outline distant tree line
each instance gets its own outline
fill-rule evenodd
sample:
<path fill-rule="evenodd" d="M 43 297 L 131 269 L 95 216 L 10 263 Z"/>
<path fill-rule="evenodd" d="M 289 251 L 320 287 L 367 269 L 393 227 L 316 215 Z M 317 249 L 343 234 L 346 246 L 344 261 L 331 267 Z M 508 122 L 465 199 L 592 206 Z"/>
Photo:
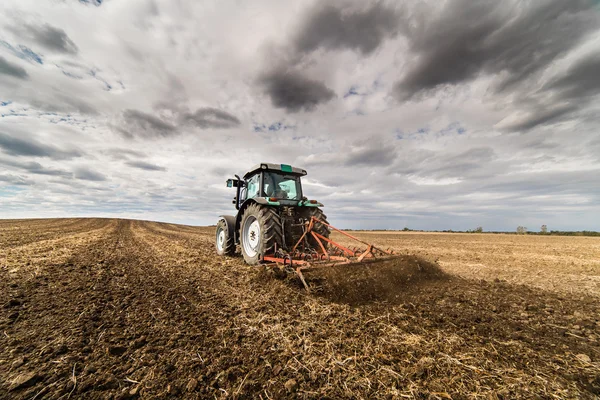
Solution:
<path fill-rule="evenodd" d="M 539 232 L 535 232 L 529 231 L 527 227 L 522 226 L 518 226 L 515 232 L 499 231 L 486 231 L 485 233 L 498 234 L 507 234 L 530 235 L 568 236 L 587 236 L 600 237 L 600 232 L 594 231 L 562 231 L 552 230 L 548 231 L 547 225 L 542 225 Z M 479 226 L 474 229 L 470 229 L 465 231 L 457 230 L 418 230 L 405 227 L 400 231 L 407 232 L 430 232 L 453 233 L 484 233 L 483 229 L 483 227 Z M 370 231 L 374 232 L 381 231 L 397 232 L 400 230 L 390 229 L 370 229 L 372 230 L 363 229 L 360 231 Z M 355 229 L 342 229 L 346 231 L 352 231 Z"/>

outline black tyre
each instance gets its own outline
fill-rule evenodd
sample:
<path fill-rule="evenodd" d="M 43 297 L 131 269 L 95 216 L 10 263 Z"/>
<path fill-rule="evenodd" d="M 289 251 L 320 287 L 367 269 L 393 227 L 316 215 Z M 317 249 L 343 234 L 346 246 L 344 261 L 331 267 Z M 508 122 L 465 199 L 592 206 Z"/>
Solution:
<path fill-rule="evenodd" d="M 222 218 L 218 223 L 216 229 L 216 241 L 215 245 L 217 254 L 223 256 L 231 256 L 235 255 L 235 247 L 234 238 L 232 234 L 229 230 L 226 222 Z"/>
<path fill-rule="evenodd" d="M 245 209 L 240 226 L 240 245 L 244 259 L 247 264 L 254 265 L 260 262 L 263 256 L 273 254 L 275 250 L 275 246 L 281 247 L 283 239 L 281 220 L 276 208 L 267 206 L 261 206 L 257 204 L 251 204 Z"/>
<path fill-rule="evenodd" d="M 321 209 L 314 207 L 307 207 L 304 212 L 304 217 L 307 219 L 314 217 L 323 222 L 328 223 L 327 218 Z M 313 231 L 329 239 L 330 232 L 329 228 L 325 225 L 315 222 L 314 224 Z M 316 250 L 320 250 L 320 246 L 317 241 L 313 236 L 309 234 L 307 238 L 309 245 Z M 322 239 L 321 242 L 326 250 L 328 247 L 328 243 Z"/>

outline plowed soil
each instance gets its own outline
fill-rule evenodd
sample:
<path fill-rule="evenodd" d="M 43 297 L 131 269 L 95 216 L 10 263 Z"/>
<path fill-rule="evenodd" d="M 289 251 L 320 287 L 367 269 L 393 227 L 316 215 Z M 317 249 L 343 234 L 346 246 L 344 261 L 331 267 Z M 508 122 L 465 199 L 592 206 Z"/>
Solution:
<path fill-rule="evenodd" d="M 394 260 L 350 269 L 339 267 L 306 275 L 320 290 L 308 295 L 294 278 L 280 279 L 263 267 L 248 267 L 240 257 L 216 257 L 214 250 L 214 229 L 139 221 L 106 219 L 0 220 L 0 398 L 30 399 L 105 398 L 408 398 L 436 399 L 597 398 L 600 394 L 600 255 L 600 240 L 587 238 L 508 238 L 501 235 L 443 235 L 359 234 L 363 237 L 406 254 Z"/>

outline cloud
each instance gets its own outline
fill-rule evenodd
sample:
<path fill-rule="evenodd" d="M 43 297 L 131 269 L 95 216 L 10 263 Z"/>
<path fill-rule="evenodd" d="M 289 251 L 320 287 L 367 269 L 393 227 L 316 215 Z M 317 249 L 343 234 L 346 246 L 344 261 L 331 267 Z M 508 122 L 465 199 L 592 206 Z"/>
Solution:
<path fill-rule="evenodd" d="M 40 143 L 32 139 L 26 140 L 16 138 L 0 132 L 0 148 L 6 153 L 15 156 L 24 156 L 45 157 L 57 160 L 70 159 L 83 156 L 83 152 L 76 150 L 70 150 L 68 151 L 62 150 L 53 146 Z"/>
<path fill-rule="evenodd" d="M 57 92 L 52 93 L 52 98 L 32 98 L 28 101 L 34 108 L 49 112 L 57 112 L 66 113 L 77 112 L 82 114 L 95 115 L 99 113 L 98 109 L 87 101 L 82 99 L 76 92 L 69 95 L 55 91 Z"/>
<path fill-rule="evenodd" d="M 33 174 L 42 175 L 58 176 L 68 178 L 72 178 L 73 174 L 67 171 L 58 169 L 50 168 L 43 167 L 40 163 L 36 162 L 23 162 L 11 160 L 4 159 L 0 159 L 0 164 L 11 166 L 16 168 L 24 170 Z"/>
<path fill-rule="evenodd" d="M 395 93 L 400 100 L 410 99 L 416 94 L 442 87 L 471 81 L 482 74 L 497 76 L 496 92 L 517 88 L 518 84 L 534 77 L 547 68 L 549 64 L 569 51 L 586 35 L 598 28 L 598 13 L 593 8 L 592 2 L 587 0 L 575 0 L 571 1 L 553 0 L 538 2 L 499 2 L 491 0 L 473 2 L 469 0 L 450 0 L 437 12 L 427 11 L 417 17 L 414 23 L 406 24 L 403 33 L 407 38 L 414 60 L 395 86 Z"/>
<path fill-rule="evenodd" d="M 567 104 L 555 105 L 551 104 L 546 106 L 529 107 L 529 111 L 519 112 L 498 123 L 496 127 L 509 131 L 517 132 L 520 131 L 527 131 L 537 126 L 552 123 L 566 116 L 579 109 L 579 106 L 574 104 Z"/>
<path fill-rule="evenodd" d="M 171 104 L 168 109 L 171 114 L 167 117 L 170 121 L 166 121 L 160 117 L 148 114 L 138 110 L 128 109 L 123 112 L 123 119 L 121 123 L 116 129 L 123 135 L 128 138 L 138 137 L 143 138 L 163 138 L 175 136 L 182 133 L 181 127 L 193 127 L 203 129 L 223 129 L 232 128 L 240 125 L 240 120 L 232 114 L 222 110 L 210 107 L 199 108 L 194 112 L 188 111 L 185 107 L 181 107 Z"/>
<path fill-rule="evenodd" d="M 108 155 L 114 160 L 126 160 L 130 157 L 134 157 L 141 158 L 148 157 L 145 153 L 138 151 L 127 149 L 115 148 L 110 149 L 102 150 L 102 153 Z"/>
<path fill-rule="evenodd" d="M 169 137 L 177 134 L 176 126 L 166 122 L 157 117 L 137 110 L 128 109 L 123 112 L 123 126 L 119 127 L 118 131 L 128 138 L 137 137 L 155 138 L 162 137 Z"/>
<path fill-rule="evenodd" d="M 21 67 L 6 60 L 4 57 L 0 56 L 0 74 L 11 76 L 20 79 L 27 79 L 29 76 L 26 70 Z"/>
<path fill-rule="evenodd" d="M 357 9 L 342 9 L 330 4 L 320 4 L 308 13 L 301 28 L 294 39 L 294 44 L 297 51 L 303 53 L 309 53 L 320 48 L 328 50 L 348 49 L 360 52 L 364 55 L 372 53 L 386 38 L 396 36 L 401 18 L 395 10 L 387 7 L 382 2 L 376 2 L 367 8 Z"/>
<path fill-rule="evenodd" d="M 279 68 L 271 71 L 265 74 L 261 77 L 260 82 L 264 90 L 270 98 L 274 107 L 287 109 L 285 110 L 289 112 L 297 112 L 301 110 L 310 111 L 316 108 L 317 105 L 327 102 L 335 97 L 335 93 L 319 81 L 310 79 L 297 72 L 287 69 Z"/>
<path fill-rule="evenodd" d="M 396 150 L 394 146 L 387 145 L 380 141 L 373 141 L 369 140 L 359 147 L 352 150 L 345 158 L 344 165 L 351 167 L 362 166 L 387 166 L 393 163 L 396 157 Z"/>
<path fill-rule="evenodd" d="M 48 24 L 38 25 L 28 24 L 15 29 L 22 36 L 28 37 L 39 45 L 49 50 L 61 53 L 74 54 L 78 53 L 78 48 L 72 40 L 68 36 L 63 29 L 57 28 Z"/>
<path fill-rule="evenodd" d="M 496 174 L 495 167 L 492 172 L 487 167 L 491 165 L 496 157 L 494 150 L 488 147 L 477 147 L 455 154 L 441 154 L 436 156 L 435 159 L 428 159 L 418 166 L 418 172 L 426 176 L 438 179 L 445 178 L 452 178 L 463 179 L 467 177 L 480 176 L 489 176 L 489 173 Z"/>
<path fill-rule="evenodd" d="M 83 167 L 79 167 L 74 170 L 74 177 L 77 179 L 90 181 L 99 182 L 106 181 L 106 176 L 102 174 Z"/>
<path fill-rule="evenodd" d="M 552 80 L 545 85 L 543 89 L 553 91 L 553 95 L 558 98 L 568 100 L 581 98 L 598 95 L 600 92 L 600 53 L 596 53 L 578 60 L 563 73 L 558 77 Z"/>
<path fill-rule="evenodd" d="M 163 167 L 151 163 L 140 161 L 129 161 L 125 163 L 125 164 L 131 167 L 148 171 L 166 171 L 167 169 Z"/>
<path fill-rule="evenodd" d="M 203 129 L 212 128 L 229 128 L 237 126 L 240 124 L 239 118 L 222 110 L 208 107 L 200 108 L 193 113 L 186 112 L 181 115 L 180 119 L 182 123 Z"/>
<path fill-rule="evenodd" d="M 17 185 L 26 186 L 31 185 L 34 183 L 30 180 L 28 180 L 22 177 L 10 174 L 3 174 L 1 175 L 0 176 L 0 182 L 5 182 L 12 185 Z"/>

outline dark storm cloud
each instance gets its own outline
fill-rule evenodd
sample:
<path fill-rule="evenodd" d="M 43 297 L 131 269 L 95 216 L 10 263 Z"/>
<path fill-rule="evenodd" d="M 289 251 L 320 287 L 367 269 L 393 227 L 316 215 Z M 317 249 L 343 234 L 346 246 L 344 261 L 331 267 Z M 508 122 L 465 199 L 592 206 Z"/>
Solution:
<path fill-rule="evenodd" d="M 150 163 L 145 162 L 141 161 L 129 161 L 125 163 L 125 164 L 131 167 L 132 167 L 148 171 L 166 171 L 166 168 Z"/>
<path fill-rule="evenodd" d="M 72 40 L 68 36 L 63 29 L 57 28 L 47 24 L 42 25 L 25 25 L 24 29 L 20 29 L 20 34 L 23 35 L 28 36 L 39 45 L 49 50 L 63 53 L 74 54 L 78 54 L 78 48 Z"/>
<path fill-rule="evenodd" d="M 80 167 L 81 168 L 76 168 L 74 171 L 74 176 L 76 179 L 92 181 L 96 181 L 97 182 L 106 180 L 106 176 L 100 173 L 91 170 L 86 168 Z"/>
<path fill-rule="evenodd" d="M 23 162 L 11 160 L 4 159 L 0 159 L 0 164 L 10 166 L 21 169 L 33 174 L 41 175 L 58 176 L 67 178 L 71 178 L 73 174 L 67 171 L 58 169 L 51 168 L 47 168 L 43 167 L 40 163 L 34 162 Z"/>
<path fill-rule="evenodd" d="M 209 107 L 204 108 L 200 108 L 193 113 L 188 112 L 181 114 L 180 119 L 183 124 L 195 126 L 203 129 L 212 128 L 229 128 L 237 126 L 240 124 L 239 119 L 233 115 L 221 110 Z"/>
<path fill-rule="evenodd" d="M 294 41 L 297 52 L 308 53 L 321 48 L 329 50 L 340 49 L 349 49 L 360 52 L 364 55 L 370 54 L 387 38 L 395 35 L 400 22 L 400 18 L 396 10 L 388 8 L 382 3 L 378 2 L 366 9 L 358 10 L 344 10 L 331 5 L 319 5 L 308 15 Z"/>
<path fill-rule="evenodd" d="M 83 155 L 80 151 L 74 150 L 65 151 L 50 145 L 43 144 L 31 139 L 27 140 L 16 138 L 0 132 L 0 147 L 5 153 L 16 156 L 24 156 L 45 157 L 57 160 L 77 158 Z"/>
<path fill-rule="evenodd" d="M 406 100 L 418 93 L 440 87 L 469 81 L 482 74 L 495 75 L 499 79 L 495 92 L 511 89 L 533 77 L 548 66 L 552 61 L 563 55 L 581 41 L 584 36 L 598 28 L 598 12 L 594 8 L 591 0 L 516 2 L 453 0 L 447 2 L 438 15 L 431 13 L 413 16 L 414 21 L 402 29 L 417 59 L 396 85 L 395 92 L 399 99 Z"/>
<path fill-rule="evenodd" d="M 324 103 L 332 99 L 335 95 L 333 91 L 325 86 L 322 82 L 310 79 L 297 72 L 280 68 L 267 73 L 261 77 L 260 82 L 263 88 L 270 98 L 273 105 L 278 108 L 284 108 L 289 112 L 297 112 L 303 109 L 307 111 L 313 110 L 319 104 Z"/>
<path fill-rule="evenodd" d="M 21 79 L 28 79 L 28 74 L 25 69 L 19 66 L 8 61 L 0 55 L 0 74 L 4 74 L 10 76 Z"/>
<path fill-rule="evenodd" d="M 156 138 L 159 137 L 169 137 L 177 134 L 177 130 L 175 126 L 169 123 L 164 121 L 157 117 L 137 110 L 128 109 L 123 112 L 124 126 L 117 128 L 121 133 L 127 137 L 131 138 L 136 136 Z"/>

